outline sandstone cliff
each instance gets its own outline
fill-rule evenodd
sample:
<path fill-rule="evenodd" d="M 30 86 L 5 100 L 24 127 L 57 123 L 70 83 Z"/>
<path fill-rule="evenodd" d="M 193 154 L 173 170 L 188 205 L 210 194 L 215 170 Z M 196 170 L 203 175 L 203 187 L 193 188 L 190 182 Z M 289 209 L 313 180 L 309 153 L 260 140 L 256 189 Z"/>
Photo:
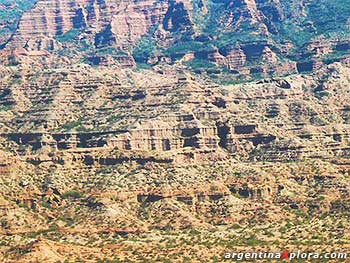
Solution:
<path fill-rule="evenodd" d="M 331 9 L 337 10 L 338 1 L 316 5 L 312 3 L 295 0 L 290 3 L 283 1 L 257 1 L 251 0 L 216 2 L 179 0 L 175 1 L 162 1 L 144 0 L 135 2 L 125 1 L 103 1 L 81 0 L 49 1 L 40 0 L 22 14 L 12 36 L 7 35 L 7 39 L 2 47 L 7 49 L 24 48 L 28 51 L 46 50 L 79 61 L 83 60 L 94 65 L 112 65 L 117 64 L 122 67 L 135 67 L 135 62 L 147 64 L 151 66 L 181 62 L 186 67 L 193 71 L 212 74 L 210 61 L 215 63 L 219 77 L 230 81 L 243 78 L 248 79 L 264 76 L 285 75 L 297 72 L 304 72 L 319 68 L 320 65 L 340 61 L 349 51 L 348 38 L 341 33 L 347 31 L 347 22 L 344 18 L 343 9 L 337 13 L 339 22 L 332 33 L 318 18 L 327 16 L 324 5 L 328 4 Z"/>

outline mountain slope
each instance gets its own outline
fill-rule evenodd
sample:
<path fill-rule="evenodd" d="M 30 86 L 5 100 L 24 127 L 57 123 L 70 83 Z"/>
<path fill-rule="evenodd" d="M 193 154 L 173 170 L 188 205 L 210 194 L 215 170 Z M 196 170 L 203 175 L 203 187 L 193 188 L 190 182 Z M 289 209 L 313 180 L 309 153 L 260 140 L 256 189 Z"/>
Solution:
<path fill-rule="evenodd" d="M 151 66 L 167 63 L 179 62 L 195 71 L 216 74 L 221 73 L 220 78 L 236 79 L 245 76 L 281 75 L 311 70 L 318 67 L 321 63 L 328 63 L 342 58 L 350 49 L 349 31 L 350 21 L 348 16 L 350 5 L 341 1 L 324 0 L 320 1 L 239 0 L 216 1 L 212 0 L 199 0 L 193 1 L 179 0 L 157 1 L 151 0 L 133 1 L 98 1 L 78 0 L 51 1 L 39 0 L 33 8 L 24 13 L 12 38 L 6 46 L 9 49 L 24 47 L 28 50 L 44 50 L 77 59 L 88 58 L 88 63 L 97 65 L 122 61 L 122 65 L 133 66 L 135 60 L 138 64 Z"/>
<path fill-rule="evenodd" d="M 33 7 L 35 0 L 22 0 L 18 1 L 12 0 L 1 0 L 0 3 L 0 48 L 4 46 L 11 36 L 12 33 L 16 30 L 18 21 L 19 21 L 23 13 Z"/>

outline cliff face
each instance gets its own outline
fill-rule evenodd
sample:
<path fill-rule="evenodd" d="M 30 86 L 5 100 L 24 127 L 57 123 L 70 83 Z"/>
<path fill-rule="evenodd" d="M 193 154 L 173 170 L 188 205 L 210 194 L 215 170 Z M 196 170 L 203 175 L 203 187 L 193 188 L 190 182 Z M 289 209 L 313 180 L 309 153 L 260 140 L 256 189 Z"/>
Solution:
<path fill-rule="evenodd" d="M 291 1 L 257 1 L 251 0 L 216 2 L 218 1 L 162 1 L 144 0 L 135 2 L 125 1 L 102 1 L 80 0 L 50 1 L 38 0 L 34 6 L 23 14 L 16 29 L 6 45 L 7 49 L 22 48 L 29 50 L 45 50 L 79 60 L 91 57 L 90 64 L 99 65 L 118 63 L 126 67 L 134 66 L 132 60 L 152 66 L 170 63 L 180 62 L 186 67 L 194 71 L 212 75 L 210 69 L 212 61 L 220 74 L 220 78 L 233 80 L 263 76 L 280 75 L 307 71 L 309 67 L 304 65 L 328 63 L 338 61 L 349 52 L 349 47 L 341 44 L 348 39 L 340 32 L 346 32 L 348 23 L 343 14 L 348 7 L 339 8 L 338 0 L 327 3 L 331 10 L 339 10 L 334 16 L 339 20 L 333 31 L 318 18 L 329 16 L 324 3 L 316 4 L 297 0 Z M 226 68 L 231 73 L 239 74 L 235 76 L 228 75 Z M 335 36 L 326 38 L 325 34 Z"/>
<path fill-rule="evenodd" d="M 86 24 L 85 16 L 82 9 L 89 4 L 89 1 L 74 1 L 66 0 L 64 1 L 37 1 L 34 7 L 23 15 L 13 38 L 11 41 L 10 45 L 20 47 L 24 47 L 30 50 L 47 49 L 51 50 L 54 49 L 53 43 L 55 42 L 55 37 L 66 33 L 74 28 L 83 28 Z"/>
<path fill-rule="evenodd" d="M 275 34 L 279 33 L 274 23 L 281 22 L 284 18 L 284 13 L 282 5 L 279 1 L 272 1 L 268 0 L 262 1 L 244 0 L 232 1 L 228 1 L 225 9 L 227 10 L 226 21 L 225 21 L 228 28 L 232 28 L 238 29 L 241 23 L 247 23 L 251 25 L 255 25 L 262 35 L 266 35 L 270 33 Z"/>
<path fill-rule="evenodd" d="M 1 130 L 5 137 L 19 144 L 23 143 L 37 150 L 45 146 L 60 150 L 85 148 L 106 147 L 116 148 L 122 151 L 154 151 L 162 153 L 195 149 L 199 152 L 224 150 L 248 160 L 265 160 L 276 161 L 314 157 L 321 152 L 328 156 L 339 157 L 347 154 L 348 117 L 347 112 L 346 90 L 348 83 L 345 79 L 350 70 L 347 66 L 337 63 L 317 71 L 314 76 L 304 76 L 265 80 L 255 83 L 232 86 L 218 86 L 196 79 L 188 73 L 177 71 L 160 74 L 150 71 L 146 74 L 105 68 L 102 72 L 89 66 L 82 66 L 52 71 L 42 71 L 39 67 L 21 71 L 19 80 L 18 72 L 3 68 L 2 73 L 5 77 L 2 84 L 0 98 L 6 110 L 2 112 L 3 120 Z M 266 49 L 267 59 L 273 59 Z M 160 84 L 154 84 L 156 78 Z M 343 78 L 341 84 L 336 81 Z"/>
<path fill-rule="evenodd" d="M 24 14 L 21 19 L 14 37 L 12 41 L 15 46 L 24 47 L 31 49 L 50 49 L 50 47 L 44 45 L 40 46 L 39 42 L 48 37 L 54 39 L 74 29 L 92 31 L 95 42 L 95 46 L 103 46 L 111 44 L 121 47 L 135 44 L 140 38 L 148 33 L 151 28 L 159 25 L 163 25 L 165 30 L 170 31 L 176 31 L 181 28 L 186 28 L 191 27 L 191 21 L 189 17 L 189 11 L 185 8 L 192 8 L 189 2 L 183 1 L 178 3 L 174 2 L 144 1 L 133 2 L 127 1 L 112 1 L 67 0 L 63 1 L 38 1 L 32 9 Z"/>
<path fill-rule="evenodd" d="M 21 0 L 17 1 L 13 0 L 4 0 L 0 2 L 0 13 L 1 11 L 0 18 L 0 48 L 3 48 L 8 41 L 15 30 L 20 19 L 24 12 L 28 10 L 33 7 L 35 0 Z"/>

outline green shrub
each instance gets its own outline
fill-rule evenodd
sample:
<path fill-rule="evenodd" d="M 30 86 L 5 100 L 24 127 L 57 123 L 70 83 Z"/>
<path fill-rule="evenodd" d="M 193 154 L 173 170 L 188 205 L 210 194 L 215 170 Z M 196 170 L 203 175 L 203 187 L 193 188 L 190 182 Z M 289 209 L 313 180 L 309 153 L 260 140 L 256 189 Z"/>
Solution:
<path fill-rule="evenodd" d="M 215 64 L 203 59 L 198 59 L 196 58 L 191 61 L 186 63 L 186 65 L 192 69 L 196 70 L 197 69 L 205 69 L 216 68 L 216 66 Z"/>
<path fill-rule="evenodd" d="M 155 56 L 154 55 L 154 54 L 157 48 L 156 42 L 153 39 L 145 37 L 139 41 L 138 45 L 134 48 L 132 53 L 134 58 L 137 63 L 146 63 L 149 57 Z"/>
<path fill-rule="evenodd" d="M 78 199 L 83 197 L 83 193 L 80 192 L 76 190 L 72 190 L 68 191 L 62 194 L 62 198 L 67 199 Z"/>
<path fill-rule="evenodd" d="M 77 128 L 81 127 L 82 123 L 81 120 L 76 120 L 78 121 L 74 121 L 66 123 L 62 126 L 62 129 L 65 130 L 70 131 L 68 130 L 79 129 Z"/>
<path fill-rule="evenodd" d="M 71 30 L 67 32 L 60 36 L 56 36 L 58 37 L 56 39 L 61 42 L 70 42 L 74 40 L 80 33 L 81 32 L 77 29 L 71 29 Z"/>
<path fill-rule="evenodd" d="M 0 105 L 0 112 L 4 112 L 12 110 L 12 106 L 10 105 Z"/>

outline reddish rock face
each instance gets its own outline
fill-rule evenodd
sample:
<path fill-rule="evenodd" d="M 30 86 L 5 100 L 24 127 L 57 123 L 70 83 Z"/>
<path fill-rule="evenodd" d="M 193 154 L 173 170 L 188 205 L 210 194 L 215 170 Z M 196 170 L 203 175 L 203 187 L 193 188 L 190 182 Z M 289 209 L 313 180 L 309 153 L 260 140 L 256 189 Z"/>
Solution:
<path fill-rule="evenodd" d="M 350 47 L 347 40 L 329 39 L 316 34 L 314 22 L 309 21 L 308 7 L 312 3 L 305 3 L 299 0 L 295 0 L 291 6 L 277 0 L 233 0 L 222 2 L 193 1 L 187 0 L 166 1 L 150 0 L 131 1 L 125 0 L 117 1 L 71 0 L 58 1 L 38 0 L 34 6 L 24 12 L 12 37 L 0 42 L 8 49 L 24 48 L 28 51 L 48 51 L 59 54 L 63 60 L 86 61 L 94 66 L 118 65 L 124 68 L 131 68 L 141 62 L 150 66 L 168 64 L 179 62 L 186 67 L 201 72 L 206 72 L 206 66 L 214 64 L 218 67 L 211 72 L 231 72 L 238 76 L 232 80 L 241 78 L 250 79 L 260 75 L 269 76 L 276 74 L 286 74 L 297 71 L 303 72 L 309 68 L 316 69 L 335 52 L 336 60 L 342 60 L 337 56 L 350 51 Z M 305 43 L 297 43 L 284 25 L 300 26 L 300 32 L 307 34 L 295 37 L 305 39 Z M 301 26 L 299 22 L 301 18 L 307 21 Z M 191 62 L 195 67 L 188 67 Z"/>
<path fill-rule="evenodd" d="M 18 29 L 13 39 L 11 44 L 22 47 L 25 47 L 29 49 L 41 49 L 54 48 L 43 40 L 47 38 L 52 39 L 69 31 L 74 27 L 82 26 L 81 24 L 77 25 L 77 20 L 82 18 L 79 7 L 81 5 L 86 5 L 89 1 L 75 1 L 69 0 L 57 1 L 59 0 L 49 1 L 42 0 L 37 2 L 34 8 L 27 12 L 23 15 L 19 24 Z"/>
<path fill-rule="evenodd" d="M 193 8 L 189 0 L 168 3 L 167 1 L 144 0 L 135 2 L 125 1 L 116 2 L 104 1 L 78 0 L 51 1 L 39 0 L 36 4 L 34 8 L 24 14 L 19 23 L 18 29 L 10 44 L 11 46 L 24 47 L 28 49 L 55 49 L 54 39 L 72 30 L 79 30 L 88 29 L 96 34 L 99 34 L 101 39 L 99 44 L 112 44 L 121 47 L 134 44 L 153 27 L 162 23 L 165 31 L 187 30 L 191 28 L 191 23 L 190 12 Z M 112 43 L 108 39 L 113 38 Z"/>
<path fill-rule="evenodd" d="M 244 52 L 241 48 L 236 48 L 229 51 L 226 57 L 227 59 L 228 64 L 228 68 L 232 70 L 236 70 L 242 68 L 246 64 L 247 60 L 246 54 Z"/>
<path fill-rule="evenodd" d="M 226 24 L 233 26 L 239 26 L 239 24 L 243 22 L 247 22 L 252 25 L 259 24 L 259 30 L 262 35 L 268 35 L 269 33 L 276 34 L 278 29 L 272 24 L 275 22 L 284 20 L 284 16 L 281 3 L 279 1 L 263 0 L 258 1 L 252 0 L 233 0 L 228 2 L 227 6 L 228 14 L 226 18 Z"/>

